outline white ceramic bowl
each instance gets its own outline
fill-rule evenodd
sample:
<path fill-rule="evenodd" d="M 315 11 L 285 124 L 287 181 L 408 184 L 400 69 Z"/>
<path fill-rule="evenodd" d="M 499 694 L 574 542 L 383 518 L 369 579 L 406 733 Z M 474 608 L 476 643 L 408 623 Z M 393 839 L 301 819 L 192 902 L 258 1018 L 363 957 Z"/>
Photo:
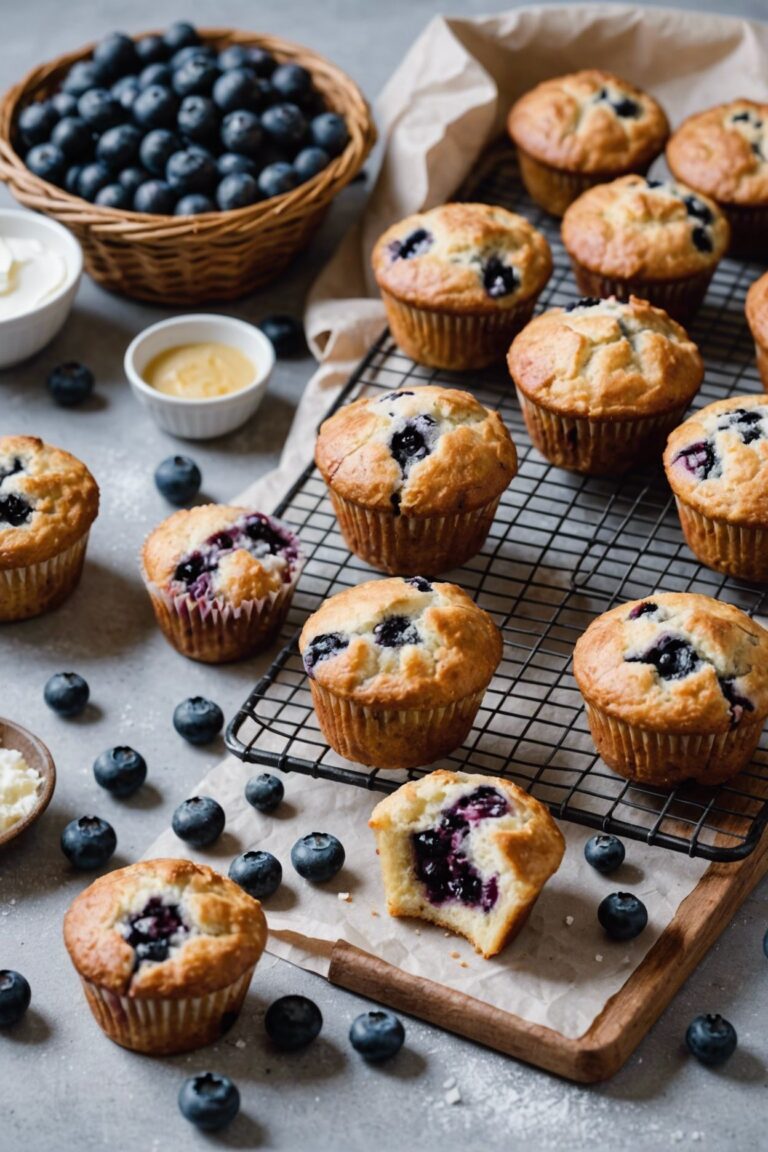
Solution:
<path fill-rule="evenodd" d="M 170 434 L 189 439 L 207 439 L 223 435 L 241 426 L 255 413 L 265 393 L 274 364 L 275 356 L 273 345 L 260 329 L 239 319 L 213 314 L 187 314 L 159 322 L 142 331 L 127 348 L 124 360 L 124 369 L 136 398 L 146 407 L 157 424 Z M 147 364 L 157 355 L 173 347 L 200 342 L 216 342 L 226 344 L 241 351 L 254 365 L 254 379 L 243 389 L 223 396 L 200 399 L 188 399 L 159 392 L 150 386 L 142 377 Z"/>
<path fill-rule="evenodd" d="M 16 316 L 0 319 L 0 368 L 7 368 L 32 356 L 48 344 L 62 327 L 69 313 L 81 278 L 83 261 L 80 245 L 68 230 L 52 219 L 32 212 L 0 208 L 0 236 L 11 238 L 34 239 L 61 255 L 66 265 L 65 281 L 50 299 Z"/>

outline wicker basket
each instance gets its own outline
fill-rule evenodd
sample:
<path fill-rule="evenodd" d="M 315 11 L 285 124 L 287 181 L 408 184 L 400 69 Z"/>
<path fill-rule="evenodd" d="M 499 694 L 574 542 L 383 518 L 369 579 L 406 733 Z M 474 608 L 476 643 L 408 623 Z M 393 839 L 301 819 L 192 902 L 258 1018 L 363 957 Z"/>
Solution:
<path fill-rule="evenodd" d="M 310 240 L 334 197 L 359 171 L 376 138 L 369 107 L 355 83 L 327 60 L 307 49 L 276 38 L 223 29 L 200 30 L 201 39 L 220 48 L 233 44 L 259 45 L 280 60 L 305 65 L 330 109 L 344 115 L 351 136 L 347 147 L 325 170 L 289 193 L 234 211 L 209 213 L 191 217 L 155 216 L 95 206 L 31 174 L 13 147 L 16 113 L 31 99 L 53 93 L 71 64 L 90 55 L 93 45 L 36 68 L 6 94 L 0 107 L 0 176 L 21 204 L 56 218 L 75 234 L 83 248 L 86 270 L 103 288 L 154 303 L 189 305 L 208 300 L 233 300 L 272 280 Z"/>

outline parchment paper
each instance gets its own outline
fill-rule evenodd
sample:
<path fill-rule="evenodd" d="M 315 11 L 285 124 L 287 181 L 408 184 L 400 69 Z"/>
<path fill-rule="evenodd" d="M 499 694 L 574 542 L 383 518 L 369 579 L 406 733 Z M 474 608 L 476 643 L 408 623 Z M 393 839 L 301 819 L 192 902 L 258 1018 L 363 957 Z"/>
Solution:
<path fill-rule="evenodd" d="M 377 101 L 376 117 L 384 142 L 383 164 L 366 212 L 312 288 L 306 316 L 307 335 L 321 365 L 305 391 L 278 470 L 248 488 L 241 498 L 267 510 L 273 507 L 311 456 L 316 425 L 357 362 L 383 328 L 384 314 L 368 275 L 368 254 L 378 234 L 397 218 L 449 198 L 502 127 L 511 100 L 542 78 L 580 67 L 606 67 L 655 92 L 675 124 L 691 112 L 736 96 L 768 99 L 768 27 L 721 17 L 662 10 L 587 4 L 581 7 L 530 8 L 477 20 L 434 19 L 413 46 Z M 434 928 L 387 917 L 368 817 L 377 797 L 361 789 L 290 775 L 286 779 L 288 802 L 272 817 L 260 816 L 243 799 L 244 783 L 254 769 L 231 758 L 213 768 L 195 792 L 216 797 L 227 811 L 227 830 L 217 846 L 199 856 L 225 872 L 233 856 L 253 846 L 273 852 L 283 863 L 285 883 L 266 908 L 270 926 L 270 952 L 327 976 L 332 943 L 340 938 L 412 973 L 423 975 L 574 1038 L 582 1034 L 633 971 L 705 871 L 706 863 L 628 841 L 628 862 L 611 878 L 600 877 L 583 861 L 583 845 L 590 832 L 568 823 L 562 825 L 568 844 L 564 865 L 547 887 L 522 935 L 497 958 L 484 962 L 469 945 Z M 290 868 L 290 846 L 299 836 L 315 830 L 337 833 L 347 849 L 347 864 L 336 880 L 323 887 L 308 886 Z M 596 925 L 595 913 L 600 897 L 617 888 L 633 890 L 646 902 L 651 919 L 645 933 L 631 944 L 610 943 Z M 178 855 L 184 847 L 168 829 L 146 853 Z M 270 661 L 254 662 L 254 680 Z"/>

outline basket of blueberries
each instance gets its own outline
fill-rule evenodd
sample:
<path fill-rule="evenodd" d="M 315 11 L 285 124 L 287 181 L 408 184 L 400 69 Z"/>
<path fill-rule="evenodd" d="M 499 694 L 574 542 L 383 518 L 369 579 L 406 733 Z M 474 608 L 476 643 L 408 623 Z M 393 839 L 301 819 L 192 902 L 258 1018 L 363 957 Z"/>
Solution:
<path fill-rule="evenodd" d="M 71 229 L 83 247 L 86 269 L 105 288 L 137 298 L 166 304 L 235 299 L 272 279 L 308 242 L 335 195 L 356 176 L 376 138 L 368 104 L 352 80 L 324 58 L 304 48 L 276 38 L 229 30 L 199 30 L 181 21 L 163 32 L 132 37 L 113 32 L 95 46 L 36 68 L 7 93 L 0 108 L 0 175 L 20 203 L 52 216 Z"/>

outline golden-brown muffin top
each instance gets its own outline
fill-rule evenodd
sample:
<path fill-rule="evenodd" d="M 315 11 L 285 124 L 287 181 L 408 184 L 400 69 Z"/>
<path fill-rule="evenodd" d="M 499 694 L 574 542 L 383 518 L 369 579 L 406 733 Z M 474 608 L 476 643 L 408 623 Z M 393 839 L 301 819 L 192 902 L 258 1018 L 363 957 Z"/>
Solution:
<path fill-rule="evenodd" d="M 88 468 L 68 452 L 45 443 L 36 437 L 3 435 L 0 439 L 0 569 L 20 567 L 49 559 L 72 545 L 86 533 L 97 516 L 99 507 L 99 489 Z"/>
<path fill-rule="evenodd" d="M 643 600 L 622 604 L 595 619 L 576 643 L 573 665 L 575 678 L 584 697 L 613 717 L 647 729 L 672 733 L 722 733 L 735 727 L 744 720 L 758 720 L 768 715 L 768 632 L 743 612 L 729 604 L 695 593 L 654 593 Z"/>
<path fill-rule="evenodd" d="M 672 280 L 711 270 L 725 254 L 730 238 L 729 226 L 723 214 L 713 201 L 680 184 L 647 179 L 635 174 L 589 189 L 570 205 L 563 218 L 562 237 L 568 253 L 587 269 L 610 277 L 646 279 L 652 281 Z"/>
<path fill-rule="evenodd" d="M 420 308 L 449 312 L 490 313 L 515 307 L 522 301 L 538 294 L 553 271 L 551 253 L 546 238 L 523 217 L 501 208 L 484 204 L 452 203 L 410 216 L 389 228 L 378 240 L 372 255 L 373 270 L 379 287 L 401 300 Z"/>
<path fill-rule="evenodd" d="M 267 924 L 260 904 L 236 884 L 208 867 L 188 860 L 159 859 L 140 862 L 102 876 L 76 897 L 64 919 L 64 940 L 71 958 L 80 976 L 114 992 L 137 999 L 159 997 L 177 999 L 206 995 L 233 983 L 257 962 L 266 944 Z"/>
<path fill-rule="evenodd" d="M 327 484 L 340 496 L 369 508 L 388 510 L 407 516 L 427 516 L 474 511 L 502 494 L 518 469 L 515 447 L 499 414 L 482 406 L 469 392 L 428 385 L 362 398 L 340 409 L 321 425 L 314 458 Z"/>
<path fill-rule="evenodd" d="M 688 404 L 698 388 L 705 373 L 701 356 L 683 328 L 663 311 L 633 296 L 629 301 L 582 299 L 565 309 L 556 308 L 533 319 L 513 341 L 508 357 L 509 372 L 522 393 L 539 405 L 566 415 L 617 419 L 662 412 Z"/>
<path fill-rule="evenodd" d="M 676 178 L 722 204 L 749 205 L 768 205 L 768 105 L 744 99 L 737 99 L 693 115 L 684 121 L 669 140 L 666 151 L 668 165 Z"/>
<path fill-rule="evenodd" d="M 739 524 L 768 528 L 768 395 L 740 396 L 712 403 L 694 414 L 670 434 L 664 455 L 665 470 L 672 489 L 686 503 L 707 516 Z"/>
<path fill-rule="evenodd" d="M 614 74 L 598 70 L 585 70 L 544 81 L 521 97 L 513 106 L 508 116 L 508 131 L 514 142 L 538 161 L 566 171 L 599 174 L 604 174 L 606 178 L 647 166 L 662 150 L 669 133 L 669 125 L 664 111 L 651 96 Z"/>
<path fill-rule="evenodd" d="M 388 708 L 427 708 L 447 705 L 485 688 L 502 657 L 501 633 L 491 617 L 455 584 L 431 582 L 419 576 L 369 581 L 327 599 L 305 624 L 298 643 L 308 675 L 335 695 L 354 700 L 357 704 Z"/>
<path fill-rule="evenodd" d="M 768 271 L 752 283 L 747 293 L 745 308 L 747 320 L 754 339 L 762 345 L 768 345 Z"/>
<path fill-rule="evenodd" d="M 177 511 L 155 528 L 145 542 L 142 554 L 143 569 L 146 579 L 172 596 L 190 596 L 197 600 L 225 601 L 234 606 L 269 596 L 298 577 L 304 562 L 297 537 L 280 521 L 251 509 L 233 506 L 211 504 Z"/>

